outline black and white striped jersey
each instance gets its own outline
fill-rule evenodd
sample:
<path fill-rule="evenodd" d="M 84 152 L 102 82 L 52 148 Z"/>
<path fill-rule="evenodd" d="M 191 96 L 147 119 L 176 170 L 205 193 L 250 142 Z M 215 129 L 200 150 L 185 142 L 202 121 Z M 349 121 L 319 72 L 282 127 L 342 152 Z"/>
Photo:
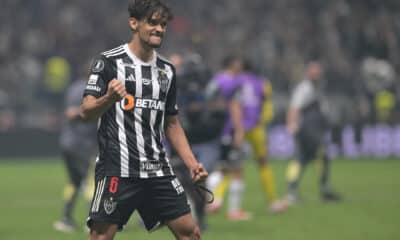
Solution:
<path fill-rule="evenodd" d="M 174 175 L 162 141 L 164 137 L 164 118 L 169 115 L 176 115 L 178 111 L 176 100 L 176 77 L 175 70 L 172 64 L 162 58 L 154 51 L 152 60 L 148 62 L 143 62 L 132 53 L 126 43 L 116 48 L 102 53 L 96 58 L 91 67 L 91 71 L 84 94 L 99 97 L 107 92 L 108 83 L 115 78 L 124 83 L 128 94 L 122 101 L 116 103 L 100 117 L 98 129 L 99 153 L 96 163 L 96 173 L 107 176 L 114 176 L 148 178 Z"/>
<path fill-rule="evenodd" d="M 322 92 L 320 88 L 314 83 L 308 79 L 303 79 L 297 86 L 294 90 L 290 103 L 290 107 L 296 108 L 300 110 L 300 122 L 298 123 L 300 127 L 309 126 L 313 128 L 325 128 L 326 120 L 321 106 L 322 98 Z"/>

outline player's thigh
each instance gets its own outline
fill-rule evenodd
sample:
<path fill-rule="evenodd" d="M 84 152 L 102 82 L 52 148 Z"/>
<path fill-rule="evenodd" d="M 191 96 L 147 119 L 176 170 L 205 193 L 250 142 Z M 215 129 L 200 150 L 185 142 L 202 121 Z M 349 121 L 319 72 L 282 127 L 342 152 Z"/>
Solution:
<path fill-rule="evenodd" d="M 117 225 L 119 230 L 122 230 L 123 226 L 127 223 L 133 211 L 141 205 L 144 200 L 144 192 L 142 182 L 140 179 L 126 178 L 106 176 L 102 178 L 96 178 L 96 186 L 87 222 L 88 227 L 91 229 L 101 223 L 113 224 Z"/>
<path fill-rule="evenodd" d="M 71 151 L 63 151 L 63 155 L 67 169 L 70 180 L 75 186 L 75 187 L 79 187 L 82 181 L 86 178 L 89 166 L 89 158 L 85 158 L 81 155 L 75 153 Z"/>
<path fill-rule="evenodd" d="M 173 234 L 175 235 L 176 239 L 184 240 L 200 239 L 200 231 L 193 218 L 189 213 L 178 218 L 171 220 L 167 221 L 166 224 Z"/>
<path fill-rule="evenodd" d="M 95 222 L 92 226 L 89 233 L 89 240 L 112 240 L 114 237 L 118 229 L 118 225 L 116 224 L 111 224 L 99 222 Z"/>
<path fill-rule="evenodd" d="M 299 154 L 299 159 L 302 164 L 306 164 L 312 160 L 316 158 L 319 147 L 321 144 L 322 138 L 318 135 L 314 133 L 310 132 L 313 130 L 309 129 L 305 129 L 305 130 L 300 131 L 298 135 L 296 136 L 298 152 Z"/>
<path fill-rule="evenodd" d="M 158 222 L 163 223 L 173 220 L 190 213 L 190 209 L 183 186 L 175 176 L 171 176 L 167 177 L 162 177 L 158 178 L 148 179 L 146 185 L 146 200 L 145 204 L 138 208 L 138 210 L 148 230 L 151 230 Z"/>
<path fill-rule="evenodd" d="M 247 134 L 246 135 L 246 140 L 248 141 L 252 148 L 254 154 L 257 159 L 263 158 L 265 157 L 267 153 L 266 148 L 266 134 L 265 130 L 263 126 L 258 126 L 245 133 Z"/>

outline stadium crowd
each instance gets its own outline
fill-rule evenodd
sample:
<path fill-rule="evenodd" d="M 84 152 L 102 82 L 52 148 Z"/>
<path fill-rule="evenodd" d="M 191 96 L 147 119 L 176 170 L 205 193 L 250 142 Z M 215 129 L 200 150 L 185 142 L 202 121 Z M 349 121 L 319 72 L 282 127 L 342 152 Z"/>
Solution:
<path fill-rule="evenodd" d="M 365 116 L 371 121 L 398 121 L 400 116 L 391 113 L 399 112 L 399 87 L 400 58 L 397 54 L 400 50 L 400 3 L 395 0 L 380 1 L 376 0 L 338 0 L 260 1 L 220 0 L 187 1 L 171 0 L 170 4 L 175 13 L 175 20 L 170 24 L 168 36 L 161 52 L 167 55 L 173 52 L 198 52 L 211 72 L 218 69 L 220 59 L 230 50 L 246 55 L 256 62 L 258 69 L 270 79 L 275 91 L 276 121 L 282 122 L 287 103 L 287 97 L 294 84 L 300 80 L 306 61 L 317 58 L 325 64 L 325 86 L 337 110 L 332 110 L 332 117 L 338 121 L 355 112 Z M 40 0 L 34 1 L 4 0 L 0 12 L 0 69 L 2 76 L 0 83 L 0 132 L 19 127 L 58 130 L 63 94 L 69 82 L 75 79 L 83 69 L 87 69 L 89 59 L 102 49 L 106 49 L 124 40 L 127 29 L 126 24 L 126 1 L 68 1 Z M 371 108 L 383 108 L 379 114 L 367 114 Z M 354 106 L 358 106 L 359 111 L 354 111 Z"/>

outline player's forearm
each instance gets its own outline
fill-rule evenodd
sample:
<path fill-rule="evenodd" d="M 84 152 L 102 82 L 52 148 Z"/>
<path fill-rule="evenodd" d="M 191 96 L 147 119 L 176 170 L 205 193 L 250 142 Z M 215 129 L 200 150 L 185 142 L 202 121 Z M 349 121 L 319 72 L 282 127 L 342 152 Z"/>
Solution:
<path fill-rule="evenodd" d="M 184 161 L 185 165 L 189 167 L 194 166 L 197 162 L 191 150 L 185 134 L 183 129 L 181 126 L 180 122 L 177 117 L 168 117 L 166 121 L 165 128 L 165 134 L 169 142 L 180 158 Z"/>
<path fill-rule="evenodd" d="M 242 119 L 242 113 L 240 103 L 239 103 L 236 101 L 232 101 L 229 107 L 230 116 L 232 121 L 232 123 L 234 130 L 239 132 L 243 132 Z"/>
<path fill-rule="evenodd" d="M 296 122 L 297 122 L 298 116 L 298 110 L 295 108 L 290 108 L 287 115 L 287 122 L 288 124 L 292 124 Z"/>
<path fill-rule="evenodd" d="M 229 110 L 234 130 L 233 135 L 233 145 L 238 148 L 240 147 L 243 141 L 244 135 L 244 129 L 242 123 L 242 112 L 240 103 L 235 100 L 230 103 Z"/>
<path fill-rule="evenodd" d="M 294 133 L 297 131 L 298 117 L 299 113 L 297 108 L 290 107 L 287 116 L 287 127 L 289 132 L 293 134 Z"/>
<path fill-rule="evenodd" d="M 115 102 L 110 96 L 106 94 L 107 95 L 101 96 L 103 97 L 96 98 L 93 96 L 86 96 L 83 100 L 81 107 L 81 116 L 82 120 L 87 121 L 97 120 L 104 112 L 112 106 Z"/>

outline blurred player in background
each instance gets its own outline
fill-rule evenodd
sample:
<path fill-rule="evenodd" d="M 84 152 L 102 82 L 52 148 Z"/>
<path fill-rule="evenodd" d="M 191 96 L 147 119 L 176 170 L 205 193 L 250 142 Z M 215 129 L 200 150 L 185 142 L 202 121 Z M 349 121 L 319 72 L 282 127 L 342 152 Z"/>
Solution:
<path fill-rule="evenodd" d="M 298 186 L 306 165 L 312 160 L 319 158 L 322 162 L 320 170 L 320 191 L 322 199 L 328 201 L 337 201 L 341 199 L 339 195 L 332 191 L 329 180 L 330 168 L 329 169 L 330 162 L 325 148 L 326 146 L 324 137 L 329 129 L 327 118 L 321 106 L 322 97 L 323 97 L 320 85 L 323 70 L 322 65 L 318 62 L 314 61 L 309 63 L 306 69 L 306 76 L 298 85 L 295 89 L 291 98 L 290 104 L 287 116 L 287 130 L 295 137 L 297 145 L 297 155 L 295 160 L 290 162 L 287 170 L 288 186 L 288 194 L 287 198 L 290 203 L 296 203 L 299 199 Z"/>
<path fill-rule="evenodd" d="M 186 165 L 194 182 L 204 181 L 208 174 L 192 153 L 178 117 L 176 72 L 174 66 L 159 55 L 155 50 L 161 46 L 168 22 L 172 19 L 171 10 L 163 3 L 157 0 L 131 0 L 129 4 L 129 25 L 132 32 L 132 38 L 130 42 L 100 54 L 91 67 L 91 74 L 85 90 L 82 106 L 82 117 L 87 120 L 95 120 L 100 118 L 98 131 L 99 139 L 99 154 L 95 171 L 96 188 L 87 222 L 91 240 L 113 240 L 117 231 L 122 229 L 134 211 L 138 211 L 148 231 L 154 231 L 165 223 L 178 240 L 200 239 L 200 231 L 192 216 L 183 187 L 173 172 L 162 141 L 166 137 L 171 146 Z"/>
<path fill-rule="evenodd" d="M 272 88 L 269 81 L 255 74 L 249 61 L 243 61 L 243 71 L 236 76 L 237 89 L 235 90 L 238 97 L 240 119 L 243 130 L 245 134 L 244 139 L 250 144 L 254 156 L 257 161 L 260 170 L 260 174 L 263 188 L 270 211 L 274 213 L 284 212 L 288 205 L 283 201 L 279 201 L 276 196 L 275 184 L 272 171 L 268 163 L 266 143 L 266 130 L 267 124 L 271 121 L 273 116 L 272 93 Z M 216 200 L 214 204 L 209 207 L 210 211 L 215 211 L 219 209 L 221 205 L 224 188 L 226 189 L 229 176 L 225 176 L 221 182 L 216 188 Z M 235 202 L 235 185 L 239 185 L 234 178 L 231 183 L 230 190 L 233 194 L 228 195 L 232 199 L 227 202 Z M 232 214 L 236 211 L 228 212 L 228 217 L 235 220 L 236 218 L 241 219 L 240 215 L 246 220 L 245 214 Z M 225 158 L 229 158 L 232 153 L 230 144 L 225 149 Z M 210 180 L 215 177 L 211 176 Z"/>
<path fill-rule="evenodd" d="M 272 213 L 278 213 L 286 210 L 286 203 L 277 199 L 276 193 L 275 182 L 272 170 L 268 162 L 268 158 L 266 130 L 273 117 L 272 86 L 268 80 L 256 74 L 249 61 L 245 61 L 243 73 L 238 76 L 241 86 L 240 101 L 242 112 L 242 119 L 245 132 L 245 139 L 250 145 L 252 149 L 253 155 L 257 162 L 259 168 L 263 189 L 269 209 Z"/>
<path fill-rule="evenodd" d="M 238 75 L 243 71 L 243 61 L 241 57 L 233 55 L 229 55 L 222 61 L 222 71 L 216 74 L 211 81 L 207 91 L 211 96 L 221 94 L 227 104 L 226 112 L 228 116 L 221 138 L 221 154 L 220 169 L 212 173 L 207 182 L 208 187 L 215 193 L 215 200 L 212 204 L 207 206 L 207 212 L 215 212 L 219 210 L 222 205 L 223 197 L 226 190 L 229 185 L 229 194 L 227 218 L 233 220 L 247 220 L 251 218 L 251 214 L 242 209 L 242 199 L 245 186 L 243 180 L 243 161 L 240 149 L 244 138 L 244 130 L 242 124 L 240 104 L 238 100 L 239 83 L 237 80 Z"/>
<path fill-rule="evenodd" d="M 205 168 L 209 173 L 213 170 L 220 156 L 219 151 L 219 138 L 225 122 L 226 114 L 226 105 L 221 96 L 214 96 L 211 98 L 207 98 L 206 87 L 210 79 L 208 70 L 200 55 L 188 52 L 184 54 L 174 54 L 169 58 L 176 68 L 179 79 L 185 79 L 179 83 L 180 94 L 179 101 L 182 122 L 193 152 L 198 160 Z M 172 164 L 175 172 L 178 178 L 181 182 L 187 194 L 196 218 L 201 230 L 206 230 L 205 211 L 205 206 L 210 197 L 207 193 L 191 180 L 190 175 L 186 168 L 180 160 L 173 161 L 176 157 L 171 159 Z"/>
<path fill-rule="evenodd" d="M 64 113 L 65 119 L 61 130 L 60 143 L 63 159 L 66 166 L 69 181 L 64 189 L 64 205 L 62 219 L 54 223 L 55 230 L 66 232 L 71 232 L 77 230 L 77 226 L 73 219 L 72 213 L 79 193 L 86 182 L 86 192 L 85 197 L 89 203 L 93 192 L 94 184 L 92 178 L 87 178 L 89 168 L 90 164 L 96 153 L 97 136 L 97 127 L 95 122 L 83 122 L 80 116 L 81 111 L 80 107 L 82 95 L 86 85 L 86 79 L 81 78 L 73 82 L 66 92 L 65 99 L 65 103 L 66 107 Z"/>

